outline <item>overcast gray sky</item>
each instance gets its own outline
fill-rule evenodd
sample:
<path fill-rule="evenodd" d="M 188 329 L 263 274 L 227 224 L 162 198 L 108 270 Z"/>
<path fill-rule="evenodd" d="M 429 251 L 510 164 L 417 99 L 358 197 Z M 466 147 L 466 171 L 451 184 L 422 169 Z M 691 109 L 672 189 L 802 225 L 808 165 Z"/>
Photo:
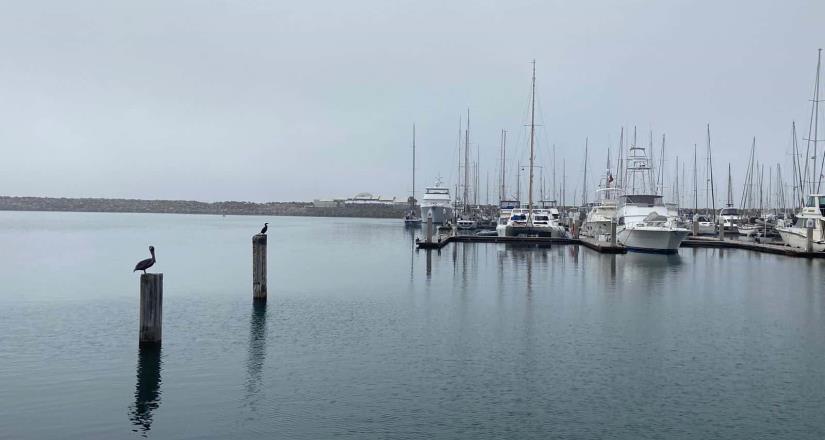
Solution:
<path fill-rule="evenodd" d="M 471 108 L 471 141 L 480 148 L 482 176 L 498 174 L 499 130 L 510 130 L 511 175 L 517 160 L 527 160 L 525 128 L 530 82 L 530 60 L 536 58 L 541 125 L 538 160 L 549 168 L 550 145 L 556 143 L 558 166 L 566 158 L 569 191 L 581 186 L 584 138 L 591 138 L 591 167 L 602 168 L 608 145 L 616 148 L 620 128 L 638 125 L 641 139 L 652 129 L 658 145 L 662 132 L 668 135 L 666 170 L 672 170 L 675 155 L 690 156 L 694 142 L 704 147 L 705 123 L 711 124 L 717 176 L 732 162 L 738 192 L 752 135 L 757 137 L 757 152 L 762 162 L 789 164 L 790 122 L 795 119 L 806 134 L 817 49 L 825 45 L 824 1 L 534 1 L 296 1 L 4 1 L 0 18 L 0 194 L 222 200 L 306 200 L 349 195 L 363 191 L 398 197 L 409 194 L 411 125 L 418 124 L 419 189 L 439 174 L 454 182 L 459 116 Z"/>

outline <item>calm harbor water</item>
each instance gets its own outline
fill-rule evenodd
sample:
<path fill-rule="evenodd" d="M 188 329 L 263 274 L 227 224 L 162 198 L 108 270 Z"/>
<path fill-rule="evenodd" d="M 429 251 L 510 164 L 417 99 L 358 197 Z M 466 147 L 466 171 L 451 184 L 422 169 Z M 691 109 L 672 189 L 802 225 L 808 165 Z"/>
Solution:
<path fill-rule="evenodd" d="M 488 244 L 455 244 L 433 253 L 412 251 L 413 234 L 394 220 L 236 217 L 170 215 L 0 212 L 0 438 L 142 438 L 360 438 L 728 438 L 825 439 L 825 263 L 735 250 L 683 249 L 675 256 L 632 254 L 611 257 L 572 245 L 541 249 Z M 136 261 L 147 257 L 149 244 L 156 246 L 158 262 L 153 270 L 165 273 L 163 349 L 139 351 L 137 344 L 138 275 L 130 272 Z M 251 235 L 269 220 L 269 302 L 261 308 L 251 304 Z"/>

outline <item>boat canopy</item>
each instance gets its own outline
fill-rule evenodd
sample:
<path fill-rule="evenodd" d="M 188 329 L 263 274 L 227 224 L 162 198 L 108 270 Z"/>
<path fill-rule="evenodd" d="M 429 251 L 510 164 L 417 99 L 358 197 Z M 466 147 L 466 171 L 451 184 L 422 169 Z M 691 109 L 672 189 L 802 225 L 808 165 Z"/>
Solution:
<path fill-rule="evenodd" d="M 729 208 L 724 208 L 720 210 L 720 215 L 725 216 L 737 216 L 740 214 L 738 209 L 737 208 L 727 207 Z"/>
<path fill-rule="evenodd" d="M 501 200 L 499 206 L 500 209 L 514 209 L 519 207 L 520 206 L 520 202 L 516 200 Z"/>
<path fill-rule="evenodd" d="M 825 208 L 825 195 L 819 194 L 813 194 L 808 196 L 808 201 L 807 199 L 806 207 Z"/>

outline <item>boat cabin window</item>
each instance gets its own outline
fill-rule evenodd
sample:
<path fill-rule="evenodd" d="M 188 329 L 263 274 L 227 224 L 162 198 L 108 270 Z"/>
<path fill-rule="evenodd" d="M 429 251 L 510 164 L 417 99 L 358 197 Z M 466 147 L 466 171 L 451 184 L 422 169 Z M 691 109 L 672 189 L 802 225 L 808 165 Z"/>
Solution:
<path fill-rule="evenodd" d="M 512 216 L 511 215 L 511 220 L 516 221 L 526 221 L 526 217 L 528 217 L 524 214 L 516 214 Z"/>
<path fill-rule="evenodd" d="M 812 195 L 808 197 L 808 200 L 806 204 L 807 207 L 810 207 L 825 208 L 825 195 Z"/>
<path fill-rule="evenodd" d="M 662 196 L 656 195 L 625 195 L 624 198 L 626 203 L 631 204 L 653 206 L 662 203 Z"/>
<path fill-rule="evenodd" d="M 620 225 L 624 225 L 625 223 L 625 218 L 623 217 L 619 217 L 618 222 L 617 224 Z"/>
<path fill-rule="evenodd" d="M 736 208 L 723 208 L 721 212 L 721 215 L 728 216 L 735 216 L 739 215 L 738 209 Z"/>

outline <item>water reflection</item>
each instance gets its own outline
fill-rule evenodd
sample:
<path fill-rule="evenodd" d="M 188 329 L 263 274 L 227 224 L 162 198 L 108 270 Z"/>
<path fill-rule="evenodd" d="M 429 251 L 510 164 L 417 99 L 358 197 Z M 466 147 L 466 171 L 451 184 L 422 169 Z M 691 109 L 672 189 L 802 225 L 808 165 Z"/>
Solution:
<path fill-rule="evenodd" d="M 136 372 L 135 402 L 130 411 L 130 419 L 134 427 L 132 432 L 137 432 L 146 437 L 151 427 L 153 419 L 153 412 L 159 407 L 161 399 L 160 387 L 161 383 L 161 348 L 158 344 L 139 347 L 138 360 Z"/>
<path fill-rule="evenodd" d="M 247 405 L 254 408 L 260 394 L 262 378 L 262 372 L 265 359 L 266 337 L 266 325 L 267 303 L 253 302 L 252 312 L 250 318 L 249 343 L 247 365 L 246 394 L 245 398 Z"/>
<path fill-rule="evenodd" d="M 426 276 L 428 280 L 431 278 L 432 268 L 432 254 L 431 256 L 432 251 L 430 250 L 426 250 Z"/>

